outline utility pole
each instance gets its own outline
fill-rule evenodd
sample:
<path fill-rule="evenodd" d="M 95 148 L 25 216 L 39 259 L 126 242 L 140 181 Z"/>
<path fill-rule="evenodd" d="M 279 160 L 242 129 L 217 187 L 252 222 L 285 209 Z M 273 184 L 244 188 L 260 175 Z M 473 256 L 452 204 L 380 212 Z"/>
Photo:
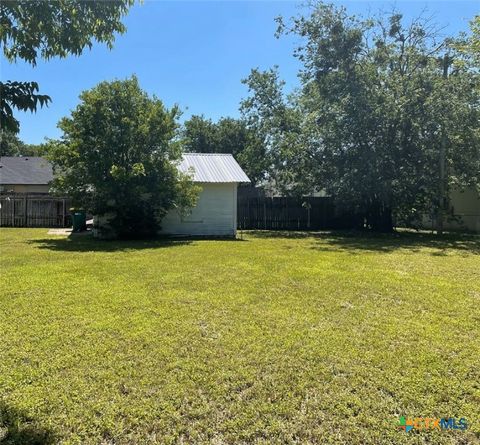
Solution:
<path fill-rule="evenodd" d="M 445 207 L 446 200 L 445 197 L 445 167 L 446 159 L 447 139 L 447 135 L 445 130 L 445 126 L 446 116 L 444 116 L 442 127 L 442 134 L 440 147 L 439 166 L 439 206 L 437 218 L 437 234 L 442 236 L 444 227 Z M 443 77 L 448 80 L 449 55 L 445 54 L 443 61 Z M 445 114 L 445 107 L 444 112 Z"/>

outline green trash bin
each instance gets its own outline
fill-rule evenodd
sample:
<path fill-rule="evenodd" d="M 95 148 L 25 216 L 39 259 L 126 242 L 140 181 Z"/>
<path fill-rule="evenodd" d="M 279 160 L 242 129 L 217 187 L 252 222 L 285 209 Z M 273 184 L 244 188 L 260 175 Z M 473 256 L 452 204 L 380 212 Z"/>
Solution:
<path fill-rule="evenodd" d="M 81 209 L 72 209 L 72 218 L 73 232 L 77 232 L 81 231 L 86 230 L 86 214 L 85 210 Z"/>

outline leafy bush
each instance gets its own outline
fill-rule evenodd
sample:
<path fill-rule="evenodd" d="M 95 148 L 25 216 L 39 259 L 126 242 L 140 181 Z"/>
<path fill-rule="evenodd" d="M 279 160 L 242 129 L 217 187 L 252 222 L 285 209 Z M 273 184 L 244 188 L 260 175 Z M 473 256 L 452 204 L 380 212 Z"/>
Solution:
<path fill-rule="evenodd" d="M 181 211 L 196 204 L 199 188 L 193 184 L 189 176 L 179 172 L 176 165 L 181 156 L 181 147 L 175 139 L 178 126 L 177 121 L 179 110 L 176 106 L 168 110 L 158 98 L 148 96 L 140 87 L 136 77 L 122 81 L 103 82 L 80 96 L 81 102 L 69 117 L 63 118 L 58 125 L 65 132 L 61 140 L 51 143 L 50 157 L 56 170 L 55 190 L 71 195 L 74 205 L 81 206 L 97 216 L 96 220 L 99 225 L 97 233 L 102 237 L 117 238 L 133 238 L 153 236 L 159 231 L 162 218 L 171 208 L 177 208 Z"/>

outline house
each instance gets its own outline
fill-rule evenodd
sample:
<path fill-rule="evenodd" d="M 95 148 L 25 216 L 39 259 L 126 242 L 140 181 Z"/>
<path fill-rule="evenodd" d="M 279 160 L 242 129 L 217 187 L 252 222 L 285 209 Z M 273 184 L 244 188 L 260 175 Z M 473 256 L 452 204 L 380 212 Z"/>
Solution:
<path fill-rule="evenodd" d="M 197 204 L 188 214 L 183 216 L 177 210 L 171 210 L 162 221 L 162 234 L 181 236 L 235 236 L 237 228 L 237 188 L 240 183 L 250 183 L 249 179 L 231 154 L 191 153 L 185 153 L 178 167 L 181 172 L 193 174 L 193 181 L 202 187 Z"/>
<path fill-rule="evenodd" d="M 0 193 L 17 193 L 40 194 L 44 194 L 48 193 L 50 188 L 49 184 L 53 179 L 53 172 L 52 165 L 46 159 L 39 157 L 6 157 L 2 156 L 0 159 Z"/>
<path fill-rule="evenodd" d="M 466 230 L 477 233 L 480 233 L 480 194 L 476 188 L 470 187 L 463 191 L 456 189 L 451 192 L 450 197 L 452 209 L 452 214 L 459 218 L 457 221 L 447 221 L 445 228 L 448 230 Z"/>
<path fill-rule="evenodd" d="M 475 187 L 472 186 L 463 190 L 453 188 L 450 193 L 449 209 L 446 213 L 444 223 L 444 230 L 451 231 L 466 231 L 480 234 L 480 194 Z M 430 229 L 435 230 L 438 225 L 434 216 L 425 215 L 421 221 L 420 226 L 426 229 Z"/>

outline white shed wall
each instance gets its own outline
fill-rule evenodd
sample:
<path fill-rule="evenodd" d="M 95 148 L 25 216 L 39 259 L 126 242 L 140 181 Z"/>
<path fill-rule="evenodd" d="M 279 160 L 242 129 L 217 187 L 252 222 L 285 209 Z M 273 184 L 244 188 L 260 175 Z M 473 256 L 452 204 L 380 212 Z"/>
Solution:
<path fill-rule="evenodd" d="M 193 208 L 188 216 L 181 218 L 178 212 L 175 210 L 170 211 L 164 218 L 161 223 L 162 228 L 161 233 L 171 235 L 216 236 L 236 236 L 237 214 L 237 183 L 198 183 L 203 189 L 199 196 L 197 205 Z"/>

